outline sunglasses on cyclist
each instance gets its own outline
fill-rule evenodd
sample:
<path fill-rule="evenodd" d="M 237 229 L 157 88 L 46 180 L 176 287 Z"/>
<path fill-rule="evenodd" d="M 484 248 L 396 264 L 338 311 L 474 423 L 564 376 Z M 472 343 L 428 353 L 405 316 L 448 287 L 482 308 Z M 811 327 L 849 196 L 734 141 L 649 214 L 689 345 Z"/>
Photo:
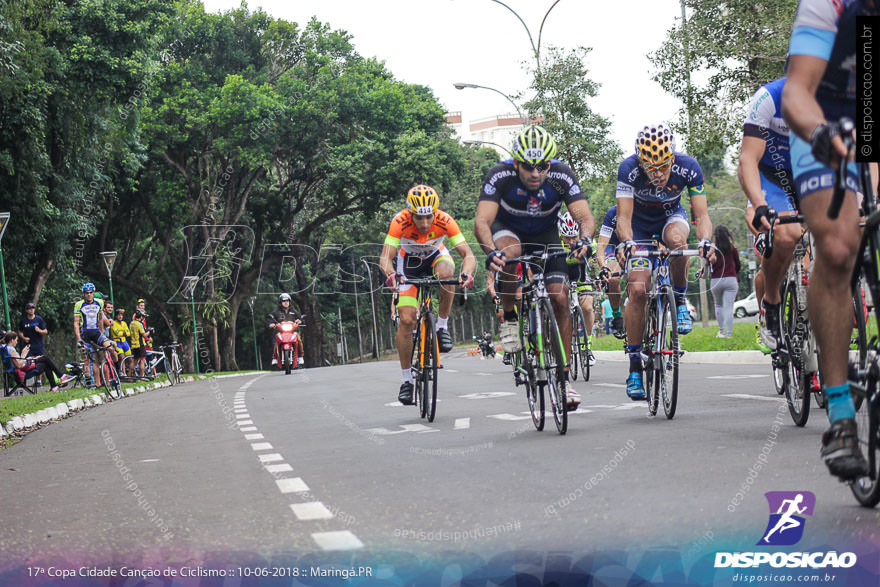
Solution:
<path fill-rule="evenodd" d="M 534 170 L 541 172 L 543 172 L 549 169 L 550 163 L 548 162 L 541 162 L 536 165 L 532 165 L 524 162 L 520 162 L 519 165 L 527 172 L 531 172 Z"/>
<path fill-rule="evenodd" d="M 672 159 L 662 164 L 656 165 L 642 164 L 645 171 L 651 173 L 660 172 L 664 172 L 670 168 L 672 164 Z"/>

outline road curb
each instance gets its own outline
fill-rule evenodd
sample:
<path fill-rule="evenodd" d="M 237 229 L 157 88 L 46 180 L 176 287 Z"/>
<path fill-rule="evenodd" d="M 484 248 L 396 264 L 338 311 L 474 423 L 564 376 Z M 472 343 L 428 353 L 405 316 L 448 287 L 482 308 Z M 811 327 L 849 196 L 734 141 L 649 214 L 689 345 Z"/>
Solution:
<path fill-rule="evenodd" d="M 730 364 L 770 364 L 770 359 L 769 355 L 765 355 L 760 351 L 745 350 L 747 351 L 720 351 L 686 352 L 681 358 L 681 363 L 707 363 Z M 593 351 L 597 360 L 616 361 L 627 361 L 629 357 L 622 351 Z"/>

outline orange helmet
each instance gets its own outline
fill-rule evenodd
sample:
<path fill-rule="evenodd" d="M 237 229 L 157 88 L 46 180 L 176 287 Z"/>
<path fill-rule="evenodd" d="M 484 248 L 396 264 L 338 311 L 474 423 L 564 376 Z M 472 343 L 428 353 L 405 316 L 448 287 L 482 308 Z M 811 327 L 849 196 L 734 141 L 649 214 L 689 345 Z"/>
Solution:
<path fill-rule="evenodd" d="M 645 126 L 638 134 L 635 144 L 635 151 L 641 161 L 649 165 L 662 165 L 673 158 L 675 149 L 675 143 L 673 134 L 668 128 L 661 124 Z"/>

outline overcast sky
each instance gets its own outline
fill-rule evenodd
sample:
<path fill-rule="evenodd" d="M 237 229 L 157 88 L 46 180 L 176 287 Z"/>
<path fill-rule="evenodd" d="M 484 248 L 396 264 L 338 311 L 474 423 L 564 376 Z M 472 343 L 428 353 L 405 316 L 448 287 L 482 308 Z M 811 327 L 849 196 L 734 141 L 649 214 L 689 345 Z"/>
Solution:
<path fill-rule="evenodd" d="M 527 88 L 528 76 L 521 64 L 533 58 L 526 30 L 513 13 L 491 0 L 322 0 L 318 1 L 250 0 L 250 9 L 261 7 L 274 17 L 305 24 L 313 15 L 333 28 L 349 31 L 358 53 L 383 60 L 398 80 L 430 86 L 448 111 L 462 111 L 464 122 L 513 111 L 509 102 L 494 92 L 477 89 L 455 90 L 452 83 L 465 82 L 493 87 L 512 95 Z M 598 96 L 591 101 L 592 109 L 613 121 L 612 136 L 628 154 L 638 131 L 645 123 L 673 121 L 680 102 L 664 92 L 651 78 L 652 67 L 645 55 L 661 46 L 668 30 L 681 15 L 678 0 L 600 2 L 592 0 L 561 0 L 547 17 L 541 43 L 571 47 L 580 45 L 592 48 L 587 63 L 591 78 L 602 85 Z M 553 0 L 504 0 L 526 21 L 537 44 L 541 19 Z M 213 12 L 238 7 L 241 0 L 203 0 L 206 10 Z"/>

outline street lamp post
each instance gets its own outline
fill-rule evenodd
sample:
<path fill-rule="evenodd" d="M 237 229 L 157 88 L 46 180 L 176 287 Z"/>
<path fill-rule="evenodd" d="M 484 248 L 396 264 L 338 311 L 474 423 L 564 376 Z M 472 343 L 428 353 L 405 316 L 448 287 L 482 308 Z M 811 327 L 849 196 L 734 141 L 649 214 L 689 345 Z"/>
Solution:
<path fill-rule="evenodd" d="M 6 322 L 6 328 L 12 330 L 8 301 L 5 277 L 5 268 L 3 263 L 2 246 L 2 238 L 11 217 L 11 212 L 0 212 L 0 278 L 2 278 L 2 283 L 4 306 Z"/>
<path fill-rule="evenodd" d="M 110 291 L 111 303 L 115 306 L 114 295 L 113 291 L 112 278 L 112 268 L 117 257 L 118 256 L 117 251 L 104 251 L 100 253 L 100 254 L 103 259 L 106 268 L 107 268 L 110 287 Z"/>
<path fill-rule="evenodd" d="M 199 278 L 198 276 L 184 276 L 184 291 L 188 291 L 191 302 L 193 326 L 194 350 L 194 358 L 196 375 L 199 374 L 198 343 L 196 318 L 194 300 L 194 291 Z"/>
<path fill-rule="evenodd" d="M 372 314 L 373 338 L 373 352 L 374 358 L 378 360 L 379 356 L 379 348 L 375 301 L 373 291 L 372 284 L 371 271 L 366 259 L 361 259 L 365 266 L 367 271 L 369 284 L 369 289 Z"/>
<path fill-rule="evenodd" d="M 462 143 L 469 145 L 478 145 L 487 144 L 492 145 L 501 149 L 512 157 L 513 155 L 509 149 L 497 143 L 489 141 L 473 140 L 463 140 Z"/>
<path fill-rule="evenodd" d="M 542 33 L 544 25 L 549 14 L 558 3 L 561 0 L 556 0 L 545 13 L 542 20 L 539 29 L 538 42 L 536 46 L 529 28 L 519 14 L 509 6 L 500 0 L 491 0 L 494 2 L 503 6 L 516 16 L 526 30 L 532 48 L 533 54 L 535 57 L 538 70 L 540 70 L 540 53 Z"/>
<path fill-rule="evenodd" d="M 255 362 L 257 370 L 261 370 L 261 363 L 259 355 L 258 346 L 255 331 L 255 323 L 254 304 L 257 296 L 251 296 L 247 298 L 247 302 L 250 308 L 252 315 L 252 331 L 254 340 L 255 356 Z"/>
<path fill-rule="evenodd" d="M 476 84 L 459 82 L 453 84 L 456 89 L 461 90 L 467 88 L 484 89 L 496 92 L 506 98 L 515 108 L 519 116 L 523 126 L 529 124 L 529 119 L 524 115 L 520 108 L 512 98 L 507 94 L 497 89 Z"/>

